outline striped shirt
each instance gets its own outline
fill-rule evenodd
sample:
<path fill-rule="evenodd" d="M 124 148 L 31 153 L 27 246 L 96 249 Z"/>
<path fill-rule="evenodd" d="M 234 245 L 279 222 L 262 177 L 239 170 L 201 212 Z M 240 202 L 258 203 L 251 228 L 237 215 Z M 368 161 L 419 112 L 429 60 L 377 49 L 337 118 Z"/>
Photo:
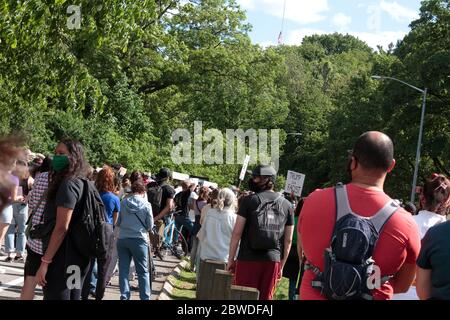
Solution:
<path fill-rule="evenodd" d="M 28 203 L 29 207 L 29 213 L 34 212 L 31 223 L 32 223 L 32 226 L 43 223 L 43 219 L 44 209 L 46 202 L 46 198 L 41 201 L 42 197 L 45 197 L 45 193 L 48 188 L 48 172 L 44 172 L 39 175 L 34 182 L 33 187 L 29 195 Z M 29 238 L 27 242 L 27 246 L 34 252 L 38 254 L 43 255 L 43 243 L 41 239 L 33 239 Z"/>

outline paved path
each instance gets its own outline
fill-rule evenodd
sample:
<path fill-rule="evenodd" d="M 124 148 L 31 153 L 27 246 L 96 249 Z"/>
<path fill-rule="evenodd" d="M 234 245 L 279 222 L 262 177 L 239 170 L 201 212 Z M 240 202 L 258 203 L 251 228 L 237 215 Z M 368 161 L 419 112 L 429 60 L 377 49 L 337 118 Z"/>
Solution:
<path fill-rule="evenodd" d="M 23 270 L 24 264 L 13 262 L 9 263 L 4 262 L 6 256 L 2 256 L 0 259 L 0 300 L 13 300 L 19 298 L 21 289 L 23 284 Z M 151 299 L 155 300 L 161 291 L 167 277 L 177 265 L 181 261 L 173 256 L 165 256 L 164 262 L 156 258 L 154 260 L 157 274 L 155 279 L 152 284 L 152 295 Z M 120 292 L 118 282 L 118 277 L 114 276 L 106 290 L 104 300 L 119 300 Z M 39 286 L 36 291 L 36 300 L 43 300 L 42 291 Z M 132 290 L 132 300 L 139 300 L 139 292 Z M 130 282 L 130 285 L 137 287 L 138 283 L 137 279 Z"/>

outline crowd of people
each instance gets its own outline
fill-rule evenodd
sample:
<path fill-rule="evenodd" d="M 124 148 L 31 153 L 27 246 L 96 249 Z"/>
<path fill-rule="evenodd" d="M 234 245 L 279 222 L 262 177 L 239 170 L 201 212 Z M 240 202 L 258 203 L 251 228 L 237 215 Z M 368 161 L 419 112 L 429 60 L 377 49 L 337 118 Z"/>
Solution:
<path fill-rule="evenodd" d="M 200 272 L 202 261 L 214 260 L 226 263 L 228 271 L 234 274 L 234 284 L 258 289 L 260 300 L 272 300 L 277 285 L 282 277 L 289 278 L 289 300 L 358 299 L 450 299 L 450 239 L 450 222 L 446 222 L 450 209 L 450 182 L 444 175 L 435 173 L 423 182 L 416 210 L 414 204 L 403 204 L 384 193 L 384 182 L 395 166 L 393 142 L 386 134 L 372 131 L 358 137 L 348 157 L 348 174 L 351 182 L 324 189 L 317 189 L 305 198 L 299 198 L 291 194 L 276 192 L 277 172 L 270 165 L 259 165 L 250 172 L 248 188 L 215 188 L 198 185 L 187 180 L 171 186 L 171 170 L 162 167 L 156 175 L 135 171 L 129 175 L 121 165 L 110 164 L 94 170 L 86 161 L 82 144 L 67 138 L 58 143 L 53 156 L 29 155 L 17 139 L 7 138 L 0 140 L 0 244 L 4 239 L 5 262 L 24 262 L 24 283 L 20 299 L 29 300 L 34 298 L 36 286 L 42 286 L 45 300 L 69 300 L 88 299 L 91 294 L 98 300 L 103 299 L 106 288 L 118 270 L 120 299 L 127 300 L 131 297 L 130 280 L 136 273 L 140 300 L 150 300 L 154 273 L 153 259 L 164 259 L 163 247 L 164 229 L 173 217 L 177 229 L 182 231 L 182 251 L 190 257 L 190 268 L 197 273 L 197 284 L 201 282 Z M 113 231 L 108 243 L 106 257 L 88 257 L 79 251 L 75 225 L 84 216 L 87 180 L 93 182 L 104 207 L 105 222 Z M 80 285 L 68 286 L 69 271 L 75 265 L 80 275 Z"/>

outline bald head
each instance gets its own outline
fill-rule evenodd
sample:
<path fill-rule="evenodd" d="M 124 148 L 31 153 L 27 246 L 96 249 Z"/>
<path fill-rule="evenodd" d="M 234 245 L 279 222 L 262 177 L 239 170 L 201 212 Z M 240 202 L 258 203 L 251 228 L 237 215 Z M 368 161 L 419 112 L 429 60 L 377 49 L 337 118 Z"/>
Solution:
<path fill-rule="evenodd" d="M 394 153 L 393 141 L 384 133 L 376 131 L 369 131 L 360 136 L 355 143 L 353 150 L 353 155 L 362 167 L 369 170 L 379 170 L 388 171 L 393 161 Z"/>

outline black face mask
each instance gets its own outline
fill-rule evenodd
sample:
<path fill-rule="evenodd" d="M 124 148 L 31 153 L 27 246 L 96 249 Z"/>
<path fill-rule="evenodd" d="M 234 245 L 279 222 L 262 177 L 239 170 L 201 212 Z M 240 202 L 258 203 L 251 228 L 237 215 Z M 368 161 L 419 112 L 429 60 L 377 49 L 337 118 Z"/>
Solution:
<path fill-rule="evenodd" d="M 256 184 L 253 179 L 250 179 L 248 183 L 249 189 L 249 190 L 253 192 L 258 193 L 264 190 L 263 186 Z"/>

